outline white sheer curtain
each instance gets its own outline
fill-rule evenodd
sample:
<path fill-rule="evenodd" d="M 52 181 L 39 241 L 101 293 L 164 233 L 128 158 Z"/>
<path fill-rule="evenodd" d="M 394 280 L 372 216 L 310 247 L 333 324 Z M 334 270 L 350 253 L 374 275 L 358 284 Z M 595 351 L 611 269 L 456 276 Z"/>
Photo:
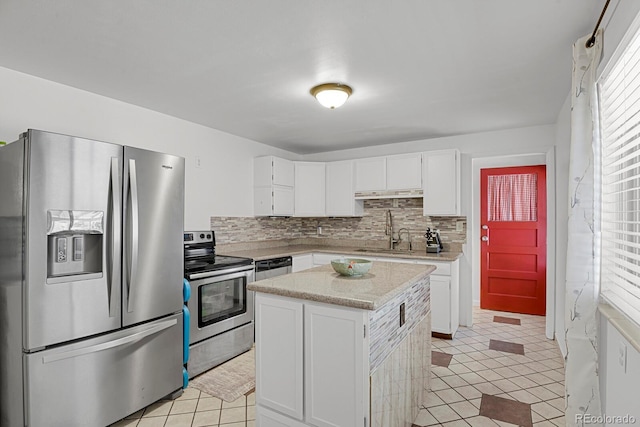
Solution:
<path fill-rule="evenodd" d="M 597 242 L 594 199 L 594 150 L 598 135 L 597 112 L 597 98 L 595 78 L 602 51 L 602 35 L 599 31 L 594 47 L 586 48 L 585 44 L 589 37 L 580 38 L 573 46 L 573 71 L 569 184 L 569 203 L 565 322 L 566 344 L 566 411 L 565 418 L 567 425 L 584 425 L 582 415 L 601 416 L 598 371 L 598 333 L 597 310 L 599 290 L 597 274 Z"/>

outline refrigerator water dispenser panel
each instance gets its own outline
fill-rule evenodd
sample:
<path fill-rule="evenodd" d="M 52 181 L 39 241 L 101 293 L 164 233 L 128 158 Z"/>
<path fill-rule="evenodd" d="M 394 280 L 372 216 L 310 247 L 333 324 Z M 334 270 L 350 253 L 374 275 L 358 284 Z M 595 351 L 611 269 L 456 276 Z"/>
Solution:
<path fill-rule="evenodd" d="M 102 253 L 104 232 L 103 223 L 104 213 L 100 211 L 49 210 L 47 214 L 48 236 L 48 266 L 47 283 L 58 283 L 62 277 L 65 281 L 85 279 L 86 275 L 101 276 L 103 269 L 103 260 Z"/>

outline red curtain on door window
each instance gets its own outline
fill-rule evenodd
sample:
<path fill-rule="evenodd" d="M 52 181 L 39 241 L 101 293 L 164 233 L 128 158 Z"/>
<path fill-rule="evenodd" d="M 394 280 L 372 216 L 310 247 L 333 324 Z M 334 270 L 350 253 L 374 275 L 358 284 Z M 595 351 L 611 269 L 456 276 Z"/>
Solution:
<path fill-rule="evenodd" d="M 537 221 L 537 174 L 514 174 L 512 175 L 502 175 L 488 176 L 488 221 Z"/>

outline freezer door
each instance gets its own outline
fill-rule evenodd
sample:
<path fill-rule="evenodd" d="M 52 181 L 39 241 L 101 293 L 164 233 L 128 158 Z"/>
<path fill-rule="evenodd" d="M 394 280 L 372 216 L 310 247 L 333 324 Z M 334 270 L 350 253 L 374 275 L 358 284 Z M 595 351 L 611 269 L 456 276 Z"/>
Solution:
<path fill-rule="evenodd" d="M 121 222 L 123 146 L 45 132 L 31 130 L 25 135 L 26 159 L 25 175 L 26 223 L 23 299 L 24 311 L 23 346 L 28 351 L 113 330 L 121 327 Z"/>
<path fill-rule="evenodd" d="M 124 326 L 135 324 L 182 310 L 183 256 L 184 189 L 184 158 L 125 146 L 124 192 L 123 277 L 122 308 Z"/>
<path fill-rule="evenodd" d="M 182 388 L 182 313 L 169 317 L 95 338 L 41 352 L 25 355 L 25 425 L 32 427 L 107 426 Z"/>

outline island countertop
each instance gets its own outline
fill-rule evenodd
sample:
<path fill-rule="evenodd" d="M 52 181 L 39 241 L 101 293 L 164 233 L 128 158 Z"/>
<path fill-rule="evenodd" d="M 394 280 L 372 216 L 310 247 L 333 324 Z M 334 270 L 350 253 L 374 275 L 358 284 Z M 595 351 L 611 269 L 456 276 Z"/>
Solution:
<path fill-rule="evenodd" d="M 432 273 L 437 267 L 430 265 L 393 263 L 374 261 L 372 267 L 367 274 L 360 277 L 352 277 L 342 276 L 335 272 L 330 264 L 294 273 L 258 281 L 248 284 L 247 289 L 253 291 L 361 309 L 375 310 L 423 277 Z"/>

